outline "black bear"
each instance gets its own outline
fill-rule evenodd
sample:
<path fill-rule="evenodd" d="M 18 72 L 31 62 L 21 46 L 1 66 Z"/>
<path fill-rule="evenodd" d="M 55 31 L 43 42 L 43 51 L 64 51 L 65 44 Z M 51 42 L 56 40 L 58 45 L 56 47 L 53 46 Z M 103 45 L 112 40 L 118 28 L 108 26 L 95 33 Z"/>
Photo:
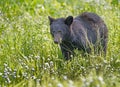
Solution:
<path fill-rule="evenodd" d="M 54 43 L 59 44 L 61 48 L 62 53 L 65 59 L 67 60 L 71 58 L 71 54 L 72 56 L 74 53 L 74 49 L 83 50 L 83 52 L 87 53 L 91 53 L 92 46 L 94 49 L 94 53 L 98 51 L 99 54 L 99 51 L 103 51 L 104 54 L 106 54 L 107 45 L 108 35 L 108 30 L 105 23 L 104 22 L 97 14 L 89 12 L 85 12 L 74 18 L 72 17 L 74 16 L 69 16 L 66 18 L 58 18 L 56 19 L 49 16 L 48 16 L 50 23 L 50 32 L 52 36 L 54 39 Z"/>

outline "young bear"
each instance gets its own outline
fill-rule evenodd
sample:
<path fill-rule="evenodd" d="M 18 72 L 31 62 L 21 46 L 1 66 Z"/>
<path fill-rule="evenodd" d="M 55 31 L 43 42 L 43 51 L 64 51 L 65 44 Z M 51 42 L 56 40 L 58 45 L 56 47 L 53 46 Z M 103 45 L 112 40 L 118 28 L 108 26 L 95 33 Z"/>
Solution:
<path fill-rule="evenodd" d="M 108 35 L 108 31 L 105 23 L 104 22 L 97 14 L 89 12 L 85 12 L 80 15 L 74 18 L 72 17 L 74 16 L 69 16 L 66 18 L 61 18 L 55 19 L 49 16 L 50 26 L 50 31 L 55 43 L 60 45 L 61 49 L 63 55 L 66 60 L 70 59 L 71 55 L 75 54 L 74 53 L 74 49 L 82 50 L 86 53 L 91 53 L 92 47 L 94 48 L 94 53 L 98 53 L 98 54 L 103 51 L 104 53 L 104 55 L 106 55 L 107 43 Z"/>

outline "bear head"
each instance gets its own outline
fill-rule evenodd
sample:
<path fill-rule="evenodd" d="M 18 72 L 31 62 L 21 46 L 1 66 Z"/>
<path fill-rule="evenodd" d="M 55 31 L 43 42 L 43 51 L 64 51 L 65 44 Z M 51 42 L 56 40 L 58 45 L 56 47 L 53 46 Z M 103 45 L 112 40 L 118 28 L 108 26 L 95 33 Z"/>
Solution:
<path fill-rule="evenodd" d="M 50 32 L 54 40 L 54 43 L 59 44 L 60 44 L 65 41 L 69 41 L 68 40 L 70 37 L 70 27 L 73 21 L 73 17 L 71 16 L 66 17 L 68 18 L 59 18 L 55 19 L 49 16 L 48 17 L 48 18 L 50 22 Z"/>

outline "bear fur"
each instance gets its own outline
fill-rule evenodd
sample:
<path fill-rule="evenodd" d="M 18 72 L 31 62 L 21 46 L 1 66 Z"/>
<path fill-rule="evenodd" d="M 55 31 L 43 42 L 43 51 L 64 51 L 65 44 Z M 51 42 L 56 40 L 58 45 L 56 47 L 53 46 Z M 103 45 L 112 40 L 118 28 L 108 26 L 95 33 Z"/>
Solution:
<path fill-rule="evenodd" d="M 74 55 L 74 49 L 83 50 L 83 52 L 87 53 L 91 53 L 92 46 L 94 49 L 94 53 L 98 53 L 98 54 L 103 51 L 104 55 L 106 55 L 107 46 L 108 36 L 108 30 L 105 23 L 104 22 L 97 14 L 89 12 L 85 12 L 74 18 L 72 17 L 74 16 L 69 16 L 66 18 L 58 18 L 56 19 L 49 16 L 50 26 L 50 32 L 53 38 L 55 43 L 60 45 L 62 53 L 65 59 L 67 60 L 71 58 L 71 55 Z"/>

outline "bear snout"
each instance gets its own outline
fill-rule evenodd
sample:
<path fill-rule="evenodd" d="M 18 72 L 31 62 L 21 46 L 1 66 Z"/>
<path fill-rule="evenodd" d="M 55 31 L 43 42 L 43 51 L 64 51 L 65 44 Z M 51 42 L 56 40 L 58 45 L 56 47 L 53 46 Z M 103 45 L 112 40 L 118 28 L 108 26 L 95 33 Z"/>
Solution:
<path fill-rule="evenodd" d="M 54 37 L 54 43 L 56 44 L 60 44 L 62 39 L 61 38 L 59 34 L 56 34 Z"/>
<path fill-rule="evenodd" d="M 59 43 L 58 40 L 54 40 L 54 43 L 57 44 Z"/>
<path fill-rule="evenodd" d="M 56 44 L 60 44 L 61 42 L 61 38 L 59 37 L 54 37 L 54 43 Z"/>
<path fill-rule="evenodd" d="M 54 43 L 56 44 L 60 44 L 61 42 L 58 38 L 54 38 Z"/>

